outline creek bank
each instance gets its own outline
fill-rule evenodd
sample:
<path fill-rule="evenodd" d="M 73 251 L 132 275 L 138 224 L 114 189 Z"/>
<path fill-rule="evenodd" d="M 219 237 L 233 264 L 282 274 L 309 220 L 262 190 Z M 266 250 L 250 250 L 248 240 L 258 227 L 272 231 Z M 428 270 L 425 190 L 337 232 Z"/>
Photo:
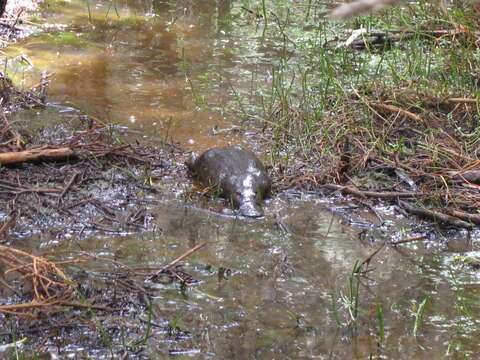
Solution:
<path fill-rule="evenodd" d="M 22 235 L 46 232 L 60 236 L 73 232 L 87 232 L 94 230 L 117 233 L 142 230 L 152 221 L 147 208 L 156 201 L 152 195 L 160 191 L 152 185 L 163 177 L 183 177 L 185 172 L 181 159 L 184 155 L 183 151 L 172 145 L 166 144 L 162 147 L 150 147 L 124 141 L 121 129 L 100 124 L 72 109 L 63 109 L 61 115 L 54 109 L 46 109 L 50 122 L 45 124 L 42 116 L 34 116 L 35 122 L 10 122 L 5 115 L 0 121 L 5 129 L 1 133 L 0 161 L 18 163 L 0 167 L 0 214 L 16 218 L 15 225 L 11 227 L 12 232 Z"/>
<path fill-rule="evenodd" d="M 275 149 L 272 156 L 276 190 L 296 189 L 300 191 L 319 191 L 325 194 L 339 193 L 356 197 L 372 204 L 380 199 L 395 205 L 400 213 L 406 213 L 426 219 L 434 226 L 474 229 L 480 224 L 478 172 L 480 168 L 478 154 L 476 99 L 470 98 L 441 98 L 412 92 L 407 88 L 388 91 L 383 89 L 346 99 L 345 112 L 316 124 L 309 140 L 304 148 L 294 146 L 293 134 L 283 134 L 281 142 L 286 144 L 284 150 L 271 140 L 274 129 L 268 128 L 261 138 L 266 147 Z M 277 115 L 285 121 L 300 127 L 312 114 L 297 108 L 287 108 Z M 349 109 L 361 109 L 354 112 Z"/>

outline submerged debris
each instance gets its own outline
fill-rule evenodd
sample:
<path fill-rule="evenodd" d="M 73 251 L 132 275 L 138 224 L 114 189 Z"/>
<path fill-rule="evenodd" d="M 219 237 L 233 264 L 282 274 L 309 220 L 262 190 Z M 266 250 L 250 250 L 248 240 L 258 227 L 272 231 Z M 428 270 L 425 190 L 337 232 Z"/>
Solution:
<path fill-rule="evenodd" d="M 3 326 L 0 326 L 0 337 L 12 344 L 21 336 L 23 344 L 28 338 L 28 346 L 35 346 L 39 349 L 52 342 L 61 334 L 68 337 L 70 343 L 77 343 L 87 347 L 87 353 L 107 351 L 105 341 L 109 341 L 109 351 L 124 356 L 128 354 L 138 356 L 144 349 L 146 342 L 150 337 L 167 338 L 174 336 L 178 338 L 188 336 L 188 332 L 172 326 L 163 320 L 159 323 L 155 322 L 162 315 L 153 313 L 151 298 L 157 290 L 151 286 L 150 278 L 158 280 L 158 276 L 169 277 L 170 282 L 180 282 L 181 289 L 199 282 L 182 270 L 180 262 L 207 244 L 201 243 L 160 269 L 150 268 L 134 269 L 112 259 L 95 256 L 97 271 L 86 271 L 80 264 L 87 262 L 92 257 L 87 253 L 81 253 L 68 260 L 55 261 L 7 246 L 0 246 L 0 292 L 6 300 L 0 306 L 0 318 Z M 8 344 L 2 348 L 0 352 L 8 351 L 12 346 Z M 152 327 L 162 329 L 152 333 Z M 148 314 L 148 318 L 143 318 L 140 314 Z M 15 328 L 14 334 L 7 329 Z M 73 273 L 72 278 L 66 273 Z"/>
<path fill-rule="evenodd" d="M 177 172 L 178 168 L 176 157 L 181 157 L 184 153 L 174 146 L 166 144 L 160 148 L 151 148 L 136 144 L 124 143 L 116 127 L 103 125 L 81 115 L 71 117 L 70 123 L 64 124 L 56 128 L 49 127 L 41 128 L 35 134 L 29 131 L 30 123 L 25 127 L 13 127 L 6 116 L 0 117 L 0 123 L 3 130 L 0 134 L 0 164 L 6 165 L 0 168 L 0 214 L 18 214 L 14 231 L 21 233 L 29 231 L 47 230 L 51 232 L 74 231 L 84 231 L 90 228 L 110 232 L 121 232 L 128 228 L 141 229 L 145 227 L 150 219 L 145 206 L 153 201 L 148 195 L 157 191 L 152 185 L 153 180 Z"/>
<path fill-rule="evenodd" d="M 33 316 L 32 311 L 35 309 L 44 310 L 48 308 L 49 313 L 58 305 L 69 305 L 69 301 L 74 293 L 73 282 L 55 263 L 48 260 L 11 247 L 0 245 L 0 269 L 4 269 L 0 281 L 0 288 L 9 288 L 14 294 L 19 294 L 19 290 L 15 289 L 7 283 L 4 279 L 15 273 L 21 275 L 22 287 L 22 293 L 29 293 L 30 301 L 17 304 L 0 305 L 0 313 L 14 314 L 21 316 Z"/>

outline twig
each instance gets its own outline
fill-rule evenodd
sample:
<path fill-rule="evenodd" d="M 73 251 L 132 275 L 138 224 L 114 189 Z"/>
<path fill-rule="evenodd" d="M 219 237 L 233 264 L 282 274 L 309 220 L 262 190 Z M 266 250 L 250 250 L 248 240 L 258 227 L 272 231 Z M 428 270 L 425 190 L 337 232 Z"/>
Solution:
<path fill-rule="evenodd" d="M 72 176 L 68 183 L 59 196 L 57 201 L 57 205 L 60 203 L 64 196 L 71 187 L 79 174 L 78 172 L 75 172 Z"/>
<path fill-rule="evenodd" d="M 356 199 L 357 202 L 362 205 L 366 207 L 370 212 L 374 214 L 374 215 L 377 219 L 378 220 L 380 225 L 384 224 L 385 222 L 383 218 L 379 213 L 372 205 L 365 201 L 361 199 Z"/>
<path fill-rule="evenodd" d="M 367 270 L 368 268 L 368 266 L 375 255 L 377 254 L 385 247 L 385 243 L 383 243 L 379 248 L 374 251 L 364 260 L 359 264 L 358 269 L 362 269 L 360 268 L 364 265 L 367 265 Z"/>
<path fill-rule="evenodd" d="M 14 24 L 9 25 L 10 27 L 10 31 L 8 35 L 8 37 L 10 37 L 16 29 L 17 30 L 19 29 L 16 26 L 20 18 L 24 11 L 24 9 L 20 9 L 20 10 L 17 15 L 13 23 Z"/>
<path fill-rule="evenodd" d="M 424 124 L 424 121 L 420 116 L 409 111 L 404 109 L 402 109 L 396 106 L 388 104 L 376 102 L 369 102 L 371 106 L 387 111 L 405 116 L 411 119 L 420 124 Z"/>
<path fill-rule="evenodd" d="M 460 104 L 464 103 L 471 104 L 475 104 L 477 103 L 477 99 L 469 98 L 450 98 L 446 99 L 446 102 L 455 103 L 460 103 Z"/>
<path fill-rule="evenodd" d="M 480 225 L 480 214 L 475 214 L 467 213 L 462 211 L 451 209 L 446 209 L 447 213 L 450 215 L 465 221 L 474 223 L 478 225 Z"/>
<path fill-rule="evenodd" d="M 424 235 L 422 235 L 420 236 L 414 237 L 400 240 L 393 242 L 391 242 L 391 245 L 395 246 L 401 244 L 409 243 L 419 241 L 428 239 L 428 237 Z"/>
<path fill-rule="evenodd" d="M 196 251 L 204 247 L 208 242 L 206 241 L 197 245 L 186 252 L 168 264 L 163 267 L 154 274 L 147 279 L 151 280 L 158 276 L 166 270 L 184 259 L 189 256 Z"/>
<path fill-rule="evenodd" d="M 9 217 L 3 224 L 0 229 L 0 237 L 3 237 L 6 233 L 12 226 L 15 222 L 16 218 L 16 213 L 14 212 L 12 212 Z"/>
<path fill-rule="evenodd" d="M 48 77 L 49 77 L 48 73 L 46 71 L 42 71 L 41 73 L 40 90 L 39 92 L 40 94 L 39 98 L 44 105 L 46 104 L 47 88 L 47 87 L 49 83 Z"/>
<path fill-rule="evenodd" d="M 12 135 L 14 137 L 15 143 L 16 146 L 18 150 L 23 150 L 23 143 L 21 137 L 21 136 L 12 126 L 8 120 L 3 109 L 0 109 L 0 113 L 5 124 L 5 126 Z"/>
<path fill-rule="evenodd" d="M 99 310 L 108 311 L 112 312 L 118 310 L 118 309 L 113 308 L 106 306 L 90 304 L 85 304 L 76 302 L 60 301 L 55 305 L 59 305 L 69 307 L 83 308 Z"/>
<path fill-rule="evenodd" d="M 8 305 L 0 305 L 0 312 L 33 317 L 33 313 L 25 313 L 25 311 L 37 308 L 49 307 L 57 305 L 63 302 L 68 302 L 74 293 L 73 281 L 69 279 L 66 275 L 56 264 L 45 259 L 11 247 L 0 245 L 0 261 L 9 268 L 3 272 L 6 275 L 13 272 L 19 273 L 23 282 L 31 285 L 33 296 L 30 302 Z"/>

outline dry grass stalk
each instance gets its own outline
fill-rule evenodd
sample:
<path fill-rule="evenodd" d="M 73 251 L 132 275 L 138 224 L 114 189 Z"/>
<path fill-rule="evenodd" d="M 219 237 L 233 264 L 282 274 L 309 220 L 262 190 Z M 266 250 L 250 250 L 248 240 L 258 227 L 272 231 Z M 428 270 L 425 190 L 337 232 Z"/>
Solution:
<path fill-rule="evenodd" d="M 369 102 L 369 103 L 372 107 L 377 108 L 384 111 L 395 113 L 399 115 L 405 116 L 413 120 L 418 123 L 422 123 L 424 122 L 422 118 L 418 115 L 409 111 L 390 104 L 383 103 L 377 102 Z"/>

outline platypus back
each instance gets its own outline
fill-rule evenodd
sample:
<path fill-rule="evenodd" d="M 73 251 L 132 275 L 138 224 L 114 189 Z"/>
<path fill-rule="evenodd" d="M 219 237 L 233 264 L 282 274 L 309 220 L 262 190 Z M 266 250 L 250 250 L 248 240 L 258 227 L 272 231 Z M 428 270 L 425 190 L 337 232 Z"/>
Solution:
<path fill-rule="evenodd" d="M 250 151 L 246 150 L 239 146 L 224 148 L 215 148 L 208 150 L 187 165 L 195 177 L 205 186 L 213 186 L 218 188 L 221 192 L 222 196 L 231 201 L 235 207 L 239 209 L 241 214 L 248 217 L 260 217 L 264 215 L 261 206 L 264 197 L 268 195 L 270 189 L 271 183 L 270 179 L 261 161 Z"/>

